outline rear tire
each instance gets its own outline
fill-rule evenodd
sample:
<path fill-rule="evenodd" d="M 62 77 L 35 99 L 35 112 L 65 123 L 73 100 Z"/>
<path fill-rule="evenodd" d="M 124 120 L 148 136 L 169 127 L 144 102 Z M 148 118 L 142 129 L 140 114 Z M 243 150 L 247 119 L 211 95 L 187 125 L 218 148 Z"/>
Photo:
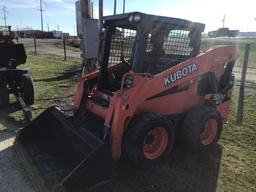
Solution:
<path fill-rule="evenodd" d="M 175 136 L 174 127 L 170 121 L 163 116 L 158 114 L 152 113 L 144 113 L 138 115 L 133 119 L 124 135 L 123 146 L 123 151 L 125 155 L 132 163 L 137 164 L 144 164 L 154 163 L 164 159 L 171 153 L 174 147 Z"/>
<path fill-rule="evenodd" d="M 26 74 L 24 74 L 22 75 L 21 86 L 21 94 L 24 101 L 27 105 L 31 105 L 34 104 L 34 88 L 33 81 L 30 75 Z"/>
<path fill-rule="evenodd" d="M 182 135 L 181 133 L 182 139 L 182 141 L 187 147 L 195 149 L 204 149 L 216 145 L 220 137 L 222 129 L 222 119 L 220 113 L 214 108 L 206 106 L 203 107 L 195 108 L 188 112 L 183 124 Z"/>

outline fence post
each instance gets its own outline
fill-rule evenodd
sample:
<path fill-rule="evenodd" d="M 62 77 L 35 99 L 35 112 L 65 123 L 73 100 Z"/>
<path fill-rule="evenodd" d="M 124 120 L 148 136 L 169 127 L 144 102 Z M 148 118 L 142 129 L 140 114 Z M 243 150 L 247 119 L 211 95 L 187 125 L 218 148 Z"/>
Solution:
<path fill-rule="evenodd" d="M 250 49 L 250 44 L 246 44 L 245 47 L 244 57 L 243 62 L 242 71 L 240 87 L 238 103 L 237 115 L 236 120 L 238 124 L 242 124 L 243 120 L 244 103 L 244 93 L 246 77 L 247 68 L 249 55 Z"/>
<path fill-rule="evenodd" d="M 36 41 L 36 37 L 34 37 L 34 52 L 36 56 L 37 54 L 37 48 Z"/>
<path fill-rule="evenodd" d="M 63 42 L 64 56 L 64 60 L 66 61 L 67 60 L 66 55 L 66 42 L 65 38 L 63 38 Z"/>

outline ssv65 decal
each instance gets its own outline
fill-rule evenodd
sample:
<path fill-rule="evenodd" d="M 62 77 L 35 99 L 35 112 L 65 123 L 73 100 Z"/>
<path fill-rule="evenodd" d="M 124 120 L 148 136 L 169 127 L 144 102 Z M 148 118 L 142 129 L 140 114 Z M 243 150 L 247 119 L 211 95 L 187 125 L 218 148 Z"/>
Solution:
<path fill-rule="evenodd" d="M 196 64 L 193 64 L 189 65 L 169 75 L 164 78 L 164 84 L 165 86 L 169 85 L 182 78 L 185 77 L 190 74 L 198 70 Z"/>

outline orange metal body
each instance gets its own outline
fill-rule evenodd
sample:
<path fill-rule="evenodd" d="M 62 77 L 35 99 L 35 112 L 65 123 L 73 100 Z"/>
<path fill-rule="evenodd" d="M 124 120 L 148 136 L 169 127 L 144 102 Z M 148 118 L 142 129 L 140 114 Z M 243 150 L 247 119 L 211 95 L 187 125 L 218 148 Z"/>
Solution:
<path fill-rule="evenodd" d="M 200 76 L 208 72 L 213 72 L 218 81 L 224 73 L 226 64 L 235 60 L 237 56 L 235 48 L 231 46 L 216 46 L 205 52 L 199 54 L 194 58 L 189 59 L 156 75 L 144 74 L 138 74 L 131 71 L 123 75 L 123 81 L 120 90 L 114 92 L 112 96 L 97 90 L 97 87 L 92 88 L 92 94 L 99 95 L 109 99 L 110 103 L 109 106 L 100 106 L 96 104 L 89 98 L 83 99 L 84 89 L 84 83 L 88 80 L 92 79 L 98 76 L 100 72 L 95 72 L 82 76 L 78 82 L 75 100 L 75 107 L 78 108 L 82 105 L 91 112 L 104 119 L 104 125 L 107 127 L 111 127 L 111 134 L 112 156 L 113 159 L 117 159 L 121 156 L 122 137 L 130 121 L 135 114 L 143 112 L 154 112 L 166 115 L 171 115 L 184 113 L 193 107 L 205 104 L 213 105 L 209 99 L 212 95 L 198 96 L 197 91 Z M 165 84 L 165 78 L 178 71 L 195 63 L 197 69 L 181 78 L 169 84 Z M 227 117 L 230 100 L 216 106 L 225 121 Z M 133 75 L 133 86 L 128 89 L 122 89 L 124 80 L 127 75 Z M 173 88 L 181 90 L 172 94 L 157 96 L 159 94 L 172 89 Z"/>

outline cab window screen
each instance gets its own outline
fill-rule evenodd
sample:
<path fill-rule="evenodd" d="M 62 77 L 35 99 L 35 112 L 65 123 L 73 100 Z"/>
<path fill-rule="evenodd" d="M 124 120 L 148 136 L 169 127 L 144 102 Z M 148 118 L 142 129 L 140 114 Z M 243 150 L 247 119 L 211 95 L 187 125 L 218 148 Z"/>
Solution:
<path fill-rule="evenodd" d="M 170 30 L 169 34 L 165 37 L 163 49 L 166 55 L 167 54 L 178 55 L 189 56 L 191 53 L 193 49 L 194 48 L 190 47 L 190 38 L 189 36 L 190 32 L 186 30 Z"/>
<path fill-rule="evenodd" d="M 126 61 L 127 60 L 130 64 L 132 61 L 132 52 L 135 41 L 136 36 L 137 32 L 136 30 L 127 29 L 125 28 L 121 28 L 117 27 L 115 30 L 114 34 L 112 36 L 110 51 L 109 62 L 109 66 L 115 65 L 119 63 L 122 55 Z"/>

